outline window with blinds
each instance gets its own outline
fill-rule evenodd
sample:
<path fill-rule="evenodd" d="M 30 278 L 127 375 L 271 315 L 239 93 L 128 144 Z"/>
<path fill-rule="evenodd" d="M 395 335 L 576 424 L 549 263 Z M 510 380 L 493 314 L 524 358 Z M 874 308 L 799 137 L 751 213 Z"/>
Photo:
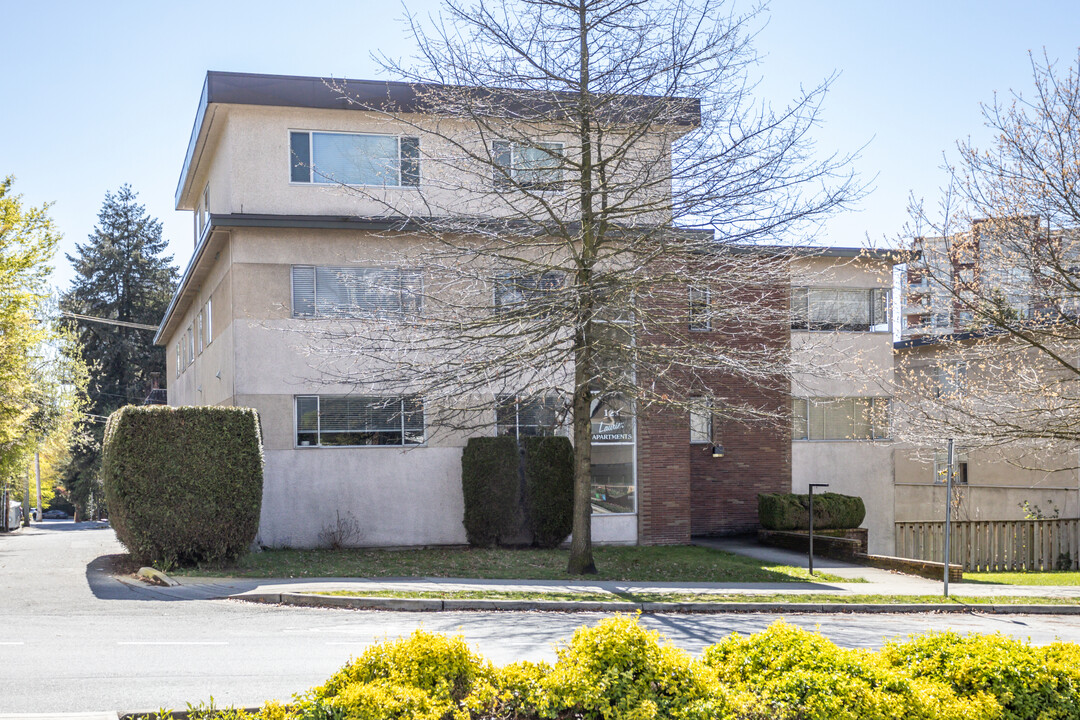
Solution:
<path fill-rule="evenodd" d="M 555 142 L 538 142 L 527 145 L 505 141 L 493 141 L 492 146 L 493 174 L 496 187 L 515 187 L 538 190 L 554 190 L 559 188 L 562 180 L 561 164 L 564 144 Z"/>
<path fill-rule="evenodd" d="M 856 397 L 852 398 L 793 398 L 792 440 L 876 440 L 889 438 L 889 400 L 885 398 Z"/>
<path fill-rule="evenodd" d="M 690 444 L 707 444 L 714 442 L 713 429 L 713 412 L 712 401 L 705 397 L 691 397 L 690 402 Z"/>
<path fill-rule="evenodd" d="M 517 438 L 539 436 L 550 436 L 555 434 L 560 424 L 560 417 L 564 408 L 562 399 L 557 395 L 548 395 L 540 397 L 518 397 L 507 395 L 496 396 L 496 432 L 498 436 L 512 436 Z"/>
<path fill-rule="evenodd" d="M 494 305 L 496 313 L 523 312 L 527 314 L 546 314 L 542 304 L 553 293 L 559 290 L 564 285 L 564 274 L 557 272 L 547 272 L 535 274 L 500 273 L 494 280 Z"/>
<path fill-rule="evenodd" d="M 290 181 L 296 183 L 321 183 L 375 186 L 420 186 L 420 146 L 418 137 L 402 137 L 387 135 L 344 133 L 290 132 Z"/>
<path fill-rule="evenodd" d="M 296 442 L 298 446 L 342 447 L 347 446 L 401 446 L 418 445 L 424 443 L 424 416 L 422 400 L 415 396 L 297 396 L 296 401 Z"/>
<path fill-rule="evenodd" d="M 293 266 L 292 271 L 292 308 L 294 317 L 379 317 L 409 315 L 419 315 L 422 308 L 423 279 L 421 270 L 353 267 L 327 267 Z"/>
<path fill-rule="evenodd" d="M 885 332 L 889 331 L 889 313 L 891 290 L 884 288 L 858 289 L 792 287 L 791 292 L 791 328 L 805 330 L 831 330 Z"/>

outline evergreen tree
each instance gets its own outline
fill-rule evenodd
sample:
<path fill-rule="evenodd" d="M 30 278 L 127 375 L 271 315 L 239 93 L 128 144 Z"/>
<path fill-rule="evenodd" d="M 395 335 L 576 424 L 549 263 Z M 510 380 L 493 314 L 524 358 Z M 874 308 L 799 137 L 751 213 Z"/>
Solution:
<path fill-rule="evenodd" d="M 76 255 L 66 255 L 77 273 L 72 285 L 61 299 L 62 310 L 92 317 L 156 325 L 164 314 L 176 285 L 177 271 L 170 256 L 163 255 L 167 247 L 160 221 L 149 216 L 130 186 L 125 184 L 115 193 L 106 193 L 96 226 L 87 243 L 76 246 Z M 153 331 L 79 320 L 75 328 L 79 350 L 90 368 L 86 411 L 101 419 L 125 404 L 141 404 L 150 390 L 152 374 L 164 377 L 165 357 L 162 349 L 152 344 Z M 72 500 L 83 513 L 99 504 L 97 476 L 104 425 L 99 420 L 87 428 L 92 441 L 75 446 L 63 478 Z"/>

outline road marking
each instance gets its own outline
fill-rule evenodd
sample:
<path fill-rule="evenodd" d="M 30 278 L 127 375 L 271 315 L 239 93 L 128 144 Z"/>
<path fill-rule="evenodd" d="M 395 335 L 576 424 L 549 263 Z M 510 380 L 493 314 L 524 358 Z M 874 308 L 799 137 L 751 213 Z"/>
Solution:
<path fill-rule="evenodd" d="M 136 646 L 155 645 L 208 645 L 223 646 L 228 644 L 227 642 L 213 641 L 118 641 L 117 645 L 132 645 Z"/>

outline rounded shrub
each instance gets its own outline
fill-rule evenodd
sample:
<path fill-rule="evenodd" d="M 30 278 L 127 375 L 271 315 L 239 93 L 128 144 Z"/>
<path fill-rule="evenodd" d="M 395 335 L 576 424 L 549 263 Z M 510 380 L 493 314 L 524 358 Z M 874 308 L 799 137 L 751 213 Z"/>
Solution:
<path fill-rule="evenodd" d="M 258 418 L 254 409 L 223 407 L 126 406 L 110 415 L 104 436 L 101 473 L 111 523 L 120 541 L 137 561 L 164 567 L 233 560 L 246 551 L 257 533 L 262 493 L 262 449 Z"/>
<path fill-rule="evenodd" d="M 523 440 L 525 476 L 525 505 L 535 544 L 544 548 L 554 548 L 563 542 L 572 531 L 574 478 L 574 457 L 573 446 L 567 437 L 548 437 L 528 437 Z"/>
<path fill-rule="evenodd" d="M 1029 643 L 1000 635 L 963 635 L 949 631 L 931 633 L 888 643 L 882 652 L 885 661 L 913 676 L 949 684 L 957 693 L 964 696 L 987 695 L 993 697 L 1002 708 L 1002 717 L 1019 720 L 1080 718 L 1080 668 L 1075 664 L 1080 658 L 1078 646 L 1058 643 L 1047 647 L 1033 647 Z"/>
<path fill-rule="evenodd" d="M 767 493 L 758 495 L 758 512 L 760 525 L 767 530 L 809 530 L 809 495 L 788 493 Z M 823 493 L 814 495 L 814 526 L 816 530 L 857 528 L 863 522 L 866 512 L 865 505 L 861 497 L 832 493 Z"/>
<path fill-rule="evenodd" d="M 946 683 L 912 677 L 903 671 L 884 662 L 873 651 L 841 649 L 825 637 L 779 621 L 762 632 L 746 637 L 735 634 L 706 649 L 702 661 L 715 675 L 721 685 L 728 688 L 738 707 L 737 717 L 782 720 L 899 720 L 903 718 L 924 718 L 928 720 L 972 720 L 997 718 L 1000 709 L 990 696 L 975 694 L 961 697 Z"/>
<path fill-rule="evenodd" d="M 469 439 L 462 455 L 462 485 L 464 505 L 463 523 L 469 545 L 481 547 L 492 547 L 517 530 L 521 514 L 520 496 L 519 453 L 516 438 L 504 437 L 475 437 Z"/>

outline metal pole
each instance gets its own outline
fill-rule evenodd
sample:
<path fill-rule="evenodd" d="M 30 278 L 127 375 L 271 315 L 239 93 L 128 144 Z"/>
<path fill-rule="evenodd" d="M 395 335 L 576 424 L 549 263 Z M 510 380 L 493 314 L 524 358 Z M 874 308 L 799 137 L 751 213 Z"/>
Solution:
<path fill-rule="evenodd" d="M 26 468 L 25 475 L 25 480 L 22 510 L 23 510 L 23 521 L 28 527 L 30 524 L 30 477 L 29 468 Z"/>
<path fill-rule="evenodd" d="M 828 487 L 828 484 L 822 483 L 811 483 L 808 485 L 809 489 L 809 538 L 808 561 L 808 570 L 811 577 L 814 573 L 813 564 L 813 538 L 814 532 L 813 495 L 815 487 Z"/>
<path fill-rule="evenodd" d="M 37 506 L 37 521 L 40 522 L 42 518 L 42 490 L 41 483 L 40 460 L 39 452 L 35 450 L 35 476 L 37 496 Z"/>
<path fill-rule="evenodd" d="M 951 532 L 951 508 L 952 484 L 954 469 L 954 440 L 949 438 L 947 446 L 946 500 L 944 539 L 944 597 L 949 597 L 950 538 Z"/>

